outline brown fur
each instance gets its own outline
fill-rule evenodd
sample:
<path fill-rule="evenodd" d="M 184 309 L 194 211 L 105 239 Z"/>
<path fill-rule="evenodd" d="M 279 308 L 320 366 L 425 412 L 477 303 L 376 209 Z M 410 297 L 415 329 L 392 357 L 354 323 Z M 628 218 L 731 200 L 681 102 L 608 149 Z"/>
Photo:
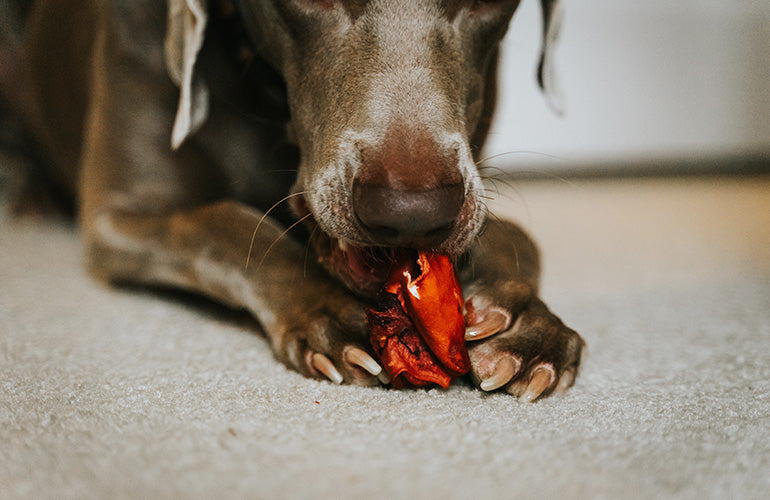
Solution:
<path fill-rule="evenodd" d="M 39 0 L 30 15 L 23 53 L 24 114 L 60 181 L 77 201 L 89 268 L 101 279 L 180 287 L 253 312 L 270 338 L 279 359 L 307 375 L 320 375 L 312 355 L 319 353 L 331 360 L 347 382 L 370 383 L 375 379 L 345 357 L 351 346 L 368 351 L 364 315 L 366 299 L 352 294 L 306 257 L 305 241 L 283 233 L 297 219 L 278 202 L 292 192 L 294 208 L 327 237 L 360 246 L 386 246 L 393 243 L 358 217 L 367 203 L 386 211 L 381 224 L 400 233 L 399 242 L 467 258 L 473 265 L 461 271 L 471 318 L 479 322 L 496 313 L 508 319 L 497 335 L 474 344 L 472 377 L 478 384 L 490 379 L 501 359 L 515 359 L 520 369 L 500 386 L 520 395 L 541 368 L 553 375 L 536 396 L 569 387 L 579 364 L 582 341 L 537 299 L 538 255 L 531 241 L 516 227 L 506 222 L 484 222 L 483 190 L 474 160 L 487 135 L 494 105 L 498 45 L 519 2 L 514 0 L 262 0 L 210 0 L 201 50 L 190 57 L 187 44 L 194 27 L 200 0 L 169 0 L 169 6 L 156 0 Z M 403 224 L 397 207 L 405 204 L 419 224 Z M 545 14 L 551 13 L 551 0 L 543 0 Z M 355 184 L 367 186 L 356 199 Z M 442 203 L 452 192 L 458 202 Z"/>

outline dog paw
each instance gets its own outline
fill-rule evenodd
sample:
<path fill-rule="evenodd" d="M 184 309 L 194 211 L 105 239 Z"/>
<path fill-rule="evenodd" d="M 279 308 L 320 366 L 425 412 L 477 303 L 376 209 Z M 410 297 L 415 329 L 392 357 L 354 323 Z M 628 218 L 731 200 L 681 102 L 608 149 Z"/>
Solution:
<path fill-rule="evenodd" d="M 335 313 L 331 313 L 326 310 L 306 313 L 294 318 L 290 325 L 286 327 L 280 337 L 281 341 L 275 350 L 277 357 L 288 366 L 309 377 L 328 380 L 336 384 L 345 383 L 366 386 L 390 383 L 379 362 L 372 355 L 368 343 L 368 337 L 364 307 L 356 303 L 352 303 Z"/>
<path fill-rule="evenodd" d="M 466 302 L 466 335 L 471 363 L 470 377 L 476 386 L 485 391 L 503 390 L 525 401 L 533 401 L 554 393 L 562 393 L 573 385 L 579 365 L 584 342 L 576 332 L 566 326 L 537 297 L 531 297 L 523 307 L 502 307 L 480 294 L 470 296 Z"/>

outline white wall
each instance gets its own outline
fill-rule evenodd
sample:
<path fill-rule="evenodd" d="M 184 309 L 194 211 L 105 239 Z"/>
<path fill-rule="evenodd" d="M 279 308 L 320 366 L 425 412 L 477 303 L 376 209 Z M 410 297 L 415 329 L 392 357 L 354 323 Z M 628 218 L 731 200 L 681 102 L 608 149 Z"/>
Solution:
<path fill-rule="evenodd" d="M 484 155 L 515 152 L 494 158 L 492 164 L 512 169 L 566 167 L 573 163 L 747 152 L 770 152 L 770 0 L 562 0 L 565 16 L 556 63 L 566 100 L 566 114 L 562 119 L 550 112 L 535 83 L 534 74 L 540 43 L 541 20 L 538 0 L 523 0 L 505 42 L 498 115 Z"/>

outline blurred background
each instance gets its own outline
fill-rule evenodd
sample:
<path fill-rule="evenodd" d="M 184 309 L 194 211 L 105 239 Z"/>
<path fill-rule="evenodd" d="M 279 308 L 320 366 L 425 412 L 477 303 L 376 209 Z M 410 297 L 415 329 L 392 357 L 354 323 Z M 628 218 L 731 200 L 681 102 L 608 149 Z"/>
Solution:
<path fill-rule="evenodd" d="M 770 161 L 770 2 L 766 0 L 645 0 L 562 0 L 565 17 L 554 61 L 565 99 L 566 114 L 560 118 L 549 109 L 534 79 L 541 41 L 541 19 L 539 1 L 524 0 L 519 7 L 504 45 L 499 108 L 484 157 L 496 156 L 487 163 L 520 174 L 549 171 L 563 174 L 622 173 L 693 173 L 703 171 L 767 172 Z"/>

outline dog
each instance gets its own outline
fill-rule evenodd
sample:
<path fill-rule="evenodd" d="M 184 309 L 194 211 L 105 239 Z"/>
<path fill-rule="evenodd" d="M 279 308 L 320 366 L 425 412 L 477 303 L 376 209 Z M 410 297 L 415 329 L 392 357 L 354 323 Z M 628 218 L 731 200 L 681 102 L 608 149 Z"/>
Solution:
<path fill-rule="evenodd" d="M 373 385 L 389 382 L 369 345 L 365 312 L 383 281 L 382 270 L 392 248 L 438 251 L 454 257 L 464 296 L 472 382 L 483 391 L 505 391 L 528 402 L 570 388 L 576 377 L 585 341 L 551 312 L 538 296 L 539 256 L 534 242 L 515 224 L 486 217 L 483 186 L 475 163 L 488 131 L 494 107 L 499 47 L 519 0 L 207 0 L 39 0 L 30 5 L 4 0 L 4 9 L 25 16 L 25 28 L 15 48 L 6 43 L 5 54 L 13 54 L 14 78 L 6 78 L 4 93 L 31 130 L 50 169 L 47 176 L 75 200 L 89 271 L 102 281 L 179 288 L 254 314 L 279 360 L 304 375 L 342 383 Z M 547 95 L 551 89 L 550 50 L 558 30 L 558 0 L 541 0 L 544 42 L 537 76 Z"/>

